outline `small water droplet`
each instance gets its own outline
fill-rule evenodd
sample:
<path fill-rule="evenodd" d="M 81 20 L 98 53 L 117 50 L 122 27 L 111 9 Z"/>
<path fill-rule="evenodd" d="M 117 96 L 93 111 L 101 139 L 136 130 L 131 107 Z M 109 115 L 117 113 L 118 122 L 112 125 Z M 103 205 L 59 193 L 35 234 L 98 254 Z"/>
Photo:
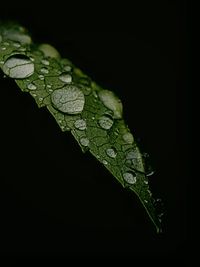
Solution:
<path fill-rule="evenodd" d="M 7 46 L 11 45 L 7 42 L 3 42 L 3 45 Z"/>
<path fill-rule="evenodd" d="M 100 99 L 107 108 L 113 111 L 114 117 L 114 118 L 118 119 L 122 118 L 122 108 L 123 110 L 122 104 L 120 100 L 112 91 L 106 90 L 102 90 L 98 92 L 98 94 Z"/>
<path fill-rule="evenodd" d="M 107 165 L 109 163 L 105 160 L 104 160 L 101 162 L 105 165 Z"/>
<path fill-rule="evenodd" d="M 84 95 L 81 90 L 77 87 L 73 85 L 67 85 L 61 89 L 54 90 L 54 91 L 51 95 L 51 100 L 55 108 L 56 108 L 62 112 L 70 114 L 78 114 L 82 112 L 84 107 L 85 102 L 85 98 Z"/>
<path fill-rule="evenodd" d="M 41 68 L 40 71 L 41 72 L 45 74 L 48 74 L 49 72 L 50 71 L 46 68 Z"/>
<path fill-rule="evenodd" d="M 151 198 L 152 194 L 150 190 L 148 188 L 147 191 L 149 194 Z"/>
<path fill-rule="evenodd" d="M 128 144 L 133 144 L 134 140 L 133 136 L 130 132 L 126 132 L 128 133 L 123 134 L 123 140 Z"/>
<path fill-rule="evenodd" d="M 86 146 L 90 145 L 89 144 L 89 139 L 85 137 L 82 137 L 80 140 L 81 145 Z"/>
<path fill-rule="evenodd" d="M 135 184 L 137 180 L 136 178 L 136 174 L 133 172 L 125 172 L 123 175 L 124 180 L 128 183 L 131 184 Z"/>
<path fill-rule="evenodd" d="M 0 64 L 4 64 L 4 61 L 0 61 Z"/>
<path fill-rule="evenodd" d="M 83 119 L 78 119 L 80 120 L 76 120 L 74 124 L 75 127 L 80 130 L 85 130 L 86 128 L 86 121 Z"/>
<path fill-rule="evenodd" d="M 26 50 L 26 48 L 24 47 L 20 47 L 18 50 L 22 52 L 25 52 Z"/>
<path fill-rule="evenodd" d="M 98 121 L 100 126 L 102 127 L 102 128 L 107 130 L 111 128 L 113 124 L 113 120 L 110 116 L 106 115 L 102 115 L 104 116 L 100 117 L 99 121 Z"/>
<path fill-rule="evenodd" d="M 147 178 L 148 177 L 152 176 L 155 172 L 153 171 L 149 171 L 151 172 L 146 173 Z"/>
<path fill-rule="evenodd" d="M 39 101 L 43 101 L 43 98 L 41 97 L 40 96 Z"/>
<path fill-rule="evenodd" d="M 47 66 L 49 65 L 49 61 L 45 59 L 43 59 L 42 58 L 41 63 Z"/>
<path fill-rule="evenodd" d="M 43 52 L 46 58 L 47 57 L 58 58 L 56 59 L 60 58 L 60 55 L 58 51 L 52 46 L 48 44 L 42 44 L 38 47 L 39 49 L 39 50 Z"/>
<path fill-rule="evenodd" d="M 92 120 L 95 120 L 95 117 L 93 115 Z"/>
<path fill-rule="evenodd" d="M 70 72 L 72 68 L 70 67 L 72 66 L 66 65 L 68 66 L 64 66 L 63 68 L 66 72 Z"/>
<path fill-rule="evenodd" d="M 14 41 L 13 46 L 17 48 L 21 47 L 20 43 L 16 42 L 15 43 Z"/>
<path fill-rule="evenodd" d="M 37 89 L 36 85 L 32 84 L 34 83 L 29 83 L 31 84 L 28 84 L 27 88 L 30 90 L 36 90 Z"/>
<path fill-rule="evenodd" d="M 66 73 L 62 73 L 59 77 L 59 79 L 63 82 L 67 83 L 71 83 L 72 81 L 72 76 Z"/>
<path fill-rule="evenodd" d="M 31 61 L 27 56 L 19 55 L 15 55 L 10 57 L 9 57 L 4 64 L 2 69 L 5 74 L 12 78 L 20 79 L 22 78 L 26 78 L 30 76 L 34 73 L 34 65 Z"/>
<path fill-rule="evenodd" d="M 148 180 L 144 180 L 144 184 L 148 185 L 146 184 L 148 184 Z"/>
<path fill-rule="evenodd" d="M 109 157 L 114 158 L 117 156 L 117 152 L 115 148 L 108 148 L 106 151 L 106 153 Z"/>
<path fill-rule="evenodd" d="M 93 91 L 93 96 L 96 98 L 98 98 L 98 95 L 96 91 Z"/>
<path fill-rule="evenodd" d="M 39 75 L 38 77 L 40 80 L 44 80 L 44 76 L 43 75 Z"/>
<path fill-rule="evenodd" d="M 30 57 L 30 59 L 33 63 L 35 60 L 33 57 Z"/>
<path fill-rule="evenodd" d="M 33 97 L 36 97 L 38 95 L 36 94 L 32 94 Z"/>
<path fill-rule="evenodd" d="M 1 50 L 4 50 L 2 51 L 6 50 L 6 47 L 1 47 Z"/>
<path fill-rule="evenodd" d="M 53 86 L 49 84 L 48 83 L 47 88 L 51 88 Z"/>
<path fill-rule="evenodd" d="M 6 34 L 6 38 L 11 40 L 14 41 L 19 42 L 23 44 L 31 44 L 32 41 L 30 36 L 22 33 L 16 32 L 7 32 Z"/>
<path fill-rule="evenodd" d="M 144 202 L 147 203 L 149 202 L 145 199 Z"/>

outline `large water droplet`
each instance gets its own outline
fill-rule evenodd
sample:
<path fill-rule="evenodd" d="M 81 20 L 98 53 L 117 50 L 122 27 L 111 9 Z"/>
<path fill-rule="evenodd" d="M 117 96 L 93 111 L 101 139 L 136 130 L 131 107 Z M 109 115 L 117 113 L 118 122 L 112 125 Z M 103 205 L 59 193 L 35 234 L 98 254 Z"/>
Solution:
<path fill-rule="evenodd" d="M 55 107 L 56 108 L 62 112 L 70 114 L 78 114 L 82 112 L 84 107 L 85 102 L 85 98 L 84 95 L 81 90 L 77 87 L 73 85 L 67 85 L 61 89 L 58 89 L 54 91 L 51 95 L 51 100 L 53 104 Z"/>
<path fill-rule="evenodd" d="M 34 65 L 32 61 L 26 56 L 20 55 L 16 55 L 9 57 L 4 64 L 2 69 L 5 74 L 12 78 L 20 79 L 29 77 L 30 76 L 34 73 Z"/>
<path fill-rule="evenodd" d="M 114 158 L 117 156 L 117 152 L 115 148 L 108 148 L 106 151 L 106 153 L 109 157 Z"/>
<path fill-rule="evenodd" d="M 104 116 L 100 117 L 99 122 L 99 124 L 102 128 L 107 130 L 111 128 L 113 124 L 113 119 L 108 115 L 102 115 Z"/>
<path fill-rule="evenodd" d="M 107 165 L 109 163 L 105 160 L 104 160 L 101 162 L 105 165 Z"/>
<path fill-rule="evenodd" d="M 128 132 L 124 134 L 123 135 L 123 140 L 128 144 L 133 144 L 134 140 L 134 139 L 133 135 L 129 132 Z"/>
<path fill-rule="evenodd" d="M 71 83 L 72 81 L 72 76 L 66 73 L 62 73 L 59 77 L 59 79 L 63 82 L 67 83 Z"/>
<path fill-rule="evenodd" d="M 80 130 L 85 130 L 86 128 L 86 121 L 83 119 L 78 119 L 80 120 L 76 120 L 74 124 L 75 127 Z"/>
<path fill-rule="evenodd" d="M 44 80 L 44 76 L 43 75 L 39 75 L 38 77 L 40 80 Z"/>
<path fill-rule="evenodd" d="M 112 91 L 106 90 L 102 90 L 98 92 L 98 94 L 100 99 L 107 108 L 113 111 L 114 117 L 114 118 L 118 119 L 122 118 L 122 108 L 123 110 L 122 104 L 120 100 Z"/>
<path fill-rule="evenodd" d="M 85 137 L 82 137 L 80 140 L 81 145 L 82 145 L 87 147 L 89 144 L 89 139 Z"/>
<path fill-rule="evenodd" d="M 36 90 L 37 89 L 36 85 L 32 84 L 34 83 L 29 83 L 31 84 L 28 84 L 27 88 L 30 90 Z"/>
<path fill-rule="evenodd" d="M 135 184 L 137 180 L 136 178 L 136 174 L 133 172 L 125 172 L 123 175 L 124 180 L 128 183 L 131 184 Z"/>
<path fill-rule="evenodd" d="M 60 55 L 58 51 L 52 46 L 48 44 L 42 44 L 38 47 L 39 49 L 39 50 L 43 52 L 46 58 L 47 57 L 58 58 L 56 59 L 60 58 Z"/>

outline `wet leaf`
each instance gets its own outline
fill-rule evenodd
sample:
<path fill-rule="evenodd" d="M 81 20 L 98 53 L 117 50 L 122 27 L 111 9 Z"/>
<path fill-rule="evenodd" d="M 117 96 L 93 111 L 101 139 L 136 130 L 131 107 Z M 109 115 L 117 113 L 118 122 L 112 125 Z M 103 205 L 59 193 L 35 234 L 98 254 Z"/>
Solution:
<path fill-rule="evenodd" d="M 94 156 L 110 171 L 123 187 L 126 187 L 136 193 L 156 227 L 158 233 L 161 229 L 160 220 L 156 213 L 154 200 L 150 191 L 148 180 L 148 176 L 145 172 L 143 157 L 128 127 L 123 119 L 123 110 L 121 101 L 112 91 L 102 88 L 93 81 L 79 69 L 66 59 L 62 59 L 56 49 L 50 45 L 46 44 L 37 45 L 32 43 L 32 39 L 25 29 L 18 25 L 9 24 L 0 26 L 0 66 L 5 75 L 14 78 L 21 90 L 31 94 L 39 107 L 46 106 L 57 122 L 62 131 L 70 131 L 78 142 L 83 152 L 89 151 Z"/>

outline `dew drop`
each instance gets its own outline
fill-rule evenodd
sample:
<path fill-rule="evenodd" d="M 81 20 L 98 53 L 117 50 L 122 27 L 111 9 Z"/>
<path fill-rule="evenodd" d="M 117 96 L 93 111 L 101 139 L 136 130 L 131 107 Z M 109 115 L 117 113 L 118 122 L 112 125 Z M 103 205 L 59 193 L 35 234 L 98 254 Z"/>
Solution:
<path fill-rule="evenodd" d="M 109 163 L 105 160 L 104 160 L 101 162 L 105 165 L 107 165 Z"/>
<path fill-rule="evenodd" d="M 87 147 L 89 144 L 89 139 L 85 137 L 82 137 L 80 140 L 81 145 L 82 145 Z"/>
<path fill-rule="evenodd" d="M 123 140 L 128 144 L 133 144 L 134 140 L 134 139 L 133 135 L 129 132 L 128 132 L 124 134 L 123 135 Z"/>
<path fill-rule="evenodd" d="M 6 47 L 1 47 L 1 50 L 4 50 L 2 51 L 6 50 Z"/>
<path fill-rule="evenodd" d="M 40 80 L 44 80 L 44 76 L 43 75 L 39 75 L 38 77 Z"/>
<path fill-rule="evenodd" d="M 14 55 L 14 56 L 9 57 L 4 64 L 2 68 L 3 72 L 7 75 L 12 78 L 20 79 L 29 77 L 30 76 L 34 73 L 34 65 L 31 61 L 27 56 L 18 55 Z"/>
<path fill-rule="evenodd" d="M 144 184 L 148 185 L 148 180 L 144 180 Z"/>
<path fill-rule="evenodd" d="M 68 66 L 64 66 L 64 68 L 63 68 L 66 72 L 70 72 L 72 68 L 70 67 L 72 66 L 66 65 Z"/>
<path fill-rule="evenodd" d="M 6 34 L 6 38 L 11 40 L 13 41 L 20 42 L 22 44 L 31 44 L 32 41 L 30 36 L 28 35 L 16 32 L 7 32 Z"/>
<path fill-rule="evenodd" d="M 111 128 L 113 124 L 113 120 L 110 116 L 106 115 L 102 115 L 104 116 L 100 117 L 99 121 L 98 121 L 100 126 L 102 127 L 102 128 L 107 130 Z"/>
<path fill-rule="evenodd" d="M 39 101 L 43 101 L 43 98 L 41 97 L 40 96 Z"/>
<path fill-rule="evenodd" d="M 86 121 L 83 119 L 78 119 L 80 120 L 76 120 L 74 124 L 75 127 L 80 130 L 85 130 L 86 128 Z"/>
<path fill-rule="evenodd" d="M 115 148 L 108 148 L 106 151 L 106 153 L 109 157 L 114 158 L 117 156 L 117 152 Z"/>
<path fill-rule="evenodd" d="M 72 76 L 66 73 L 62 73 L 59 77 L 59 79 L 63 82 L 67 83 L 71 83 L 72 81 Z"/>
<path fill-rule="evenodd" d="M 144 202 L 147 203 L 149 202 L 145 199 Z"/>
<path fill-rule="evenodd" d="M 135 184 L 137 180 L 136 178 L 136 174 L 133 172 L 125 172 L 123 175 L 124 180 L 128 183 L 131 184 Z"/>
<path fill-rule="evenodd" d="M 37 89 L 36 85 L 32 84 L 34 83 L 29 83 L 31 84 L 28 84 L 27 88 L 30 90 L 36 90 Z"/>
<path fill-rule="evenodd" d="M 59 59 L 60 57 L 60 55 L 58 51 L 52 46 L 48 44 L 42 44 L 38 47 L 39 49 L 39 50 L 43 52 L 45 56 L 46 57 L 50 57 Z"/>
<path fill-rule="evenodd" d="M 17 48 L 21 47 L 21 46 L 19 42 L 15 42 L 14 41 L 13 46 Z"/>
<path fill-rule="evenodd" d="M 48 83 L 47 88 L 51 88 L 53 86 L 49 84 Z"/>
<path fill-rule="evenodd" d="M 56 108 L 62 112 L 70 114 L 78 114 L 82 112 L 84 107 L 85 102 L 85 98 L 84 95 L 81 90 L 77 87 L 73 85 L 67 85 L 61 89 L 54 90 L 54 91 L 51 95 L 51 100 L 55 108 Z"/>
<path fill-rule="evenodd" d="M 122 109 L 123 109 L 121 101 L 112 91 L 106 90 L 102 90 L 98 92 L 98 94 L 100 99 L 107 108 L 113 111 L 114 115 L 114 118 L 118 119 L 122 118 Z"/>
<path fill-rule="evenodd" d="M 41 72 L 45 74 L 48 74 L 49 72 L 50 71 L 46 68 L 41 68 L 40 71 Z"/>
<path fill-rule="evenodd" d="M 47 66 L 49 65 L 49 61 L 45 59 L 44 59 L 40 61 L 42 62 L 41 63 Z"/>

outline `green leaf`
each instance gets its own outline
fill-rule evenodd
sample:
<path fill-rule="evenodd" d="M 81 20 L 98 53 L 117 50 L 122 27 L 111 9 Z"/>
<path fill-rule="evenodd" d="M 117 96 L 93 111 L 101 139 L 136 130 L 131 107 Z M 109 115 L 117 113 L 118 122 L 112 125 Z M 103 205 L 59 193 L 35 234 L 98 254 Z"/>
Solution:
<path fill-rule="evenodd" d="M 145 172 L 143 157 L 128 127 L 124 121 L 122 116 L 123 111 L 122 104 L 119 98 L 111 91 L 103 89 L 93 81 L 79 69 L 72 64 L 69 60 L 61 58 L 57 50 L 49 44 L 43 44 L 37 45 L 33 43 L 31 38 L 27 31 L 19 25 L 9 24 L 0 26 L 0 65 L 5 75 L 15 79 L 16 83 L 22 91 L 30 93 L 39 107 L 46 106 L 57 122 L 62 131 L 70 131 L 80 146 L 83 152 L 90 151 L 113 175 L 123 187 L 126 187 L 136 193 L 152 221 L 156 225 L 157 232 L 161 232 L 161 225 L 159 216 L 157 216 L 155 208 L 155 201 L 152 197 L 148 182 L 148 178 Z"/>

